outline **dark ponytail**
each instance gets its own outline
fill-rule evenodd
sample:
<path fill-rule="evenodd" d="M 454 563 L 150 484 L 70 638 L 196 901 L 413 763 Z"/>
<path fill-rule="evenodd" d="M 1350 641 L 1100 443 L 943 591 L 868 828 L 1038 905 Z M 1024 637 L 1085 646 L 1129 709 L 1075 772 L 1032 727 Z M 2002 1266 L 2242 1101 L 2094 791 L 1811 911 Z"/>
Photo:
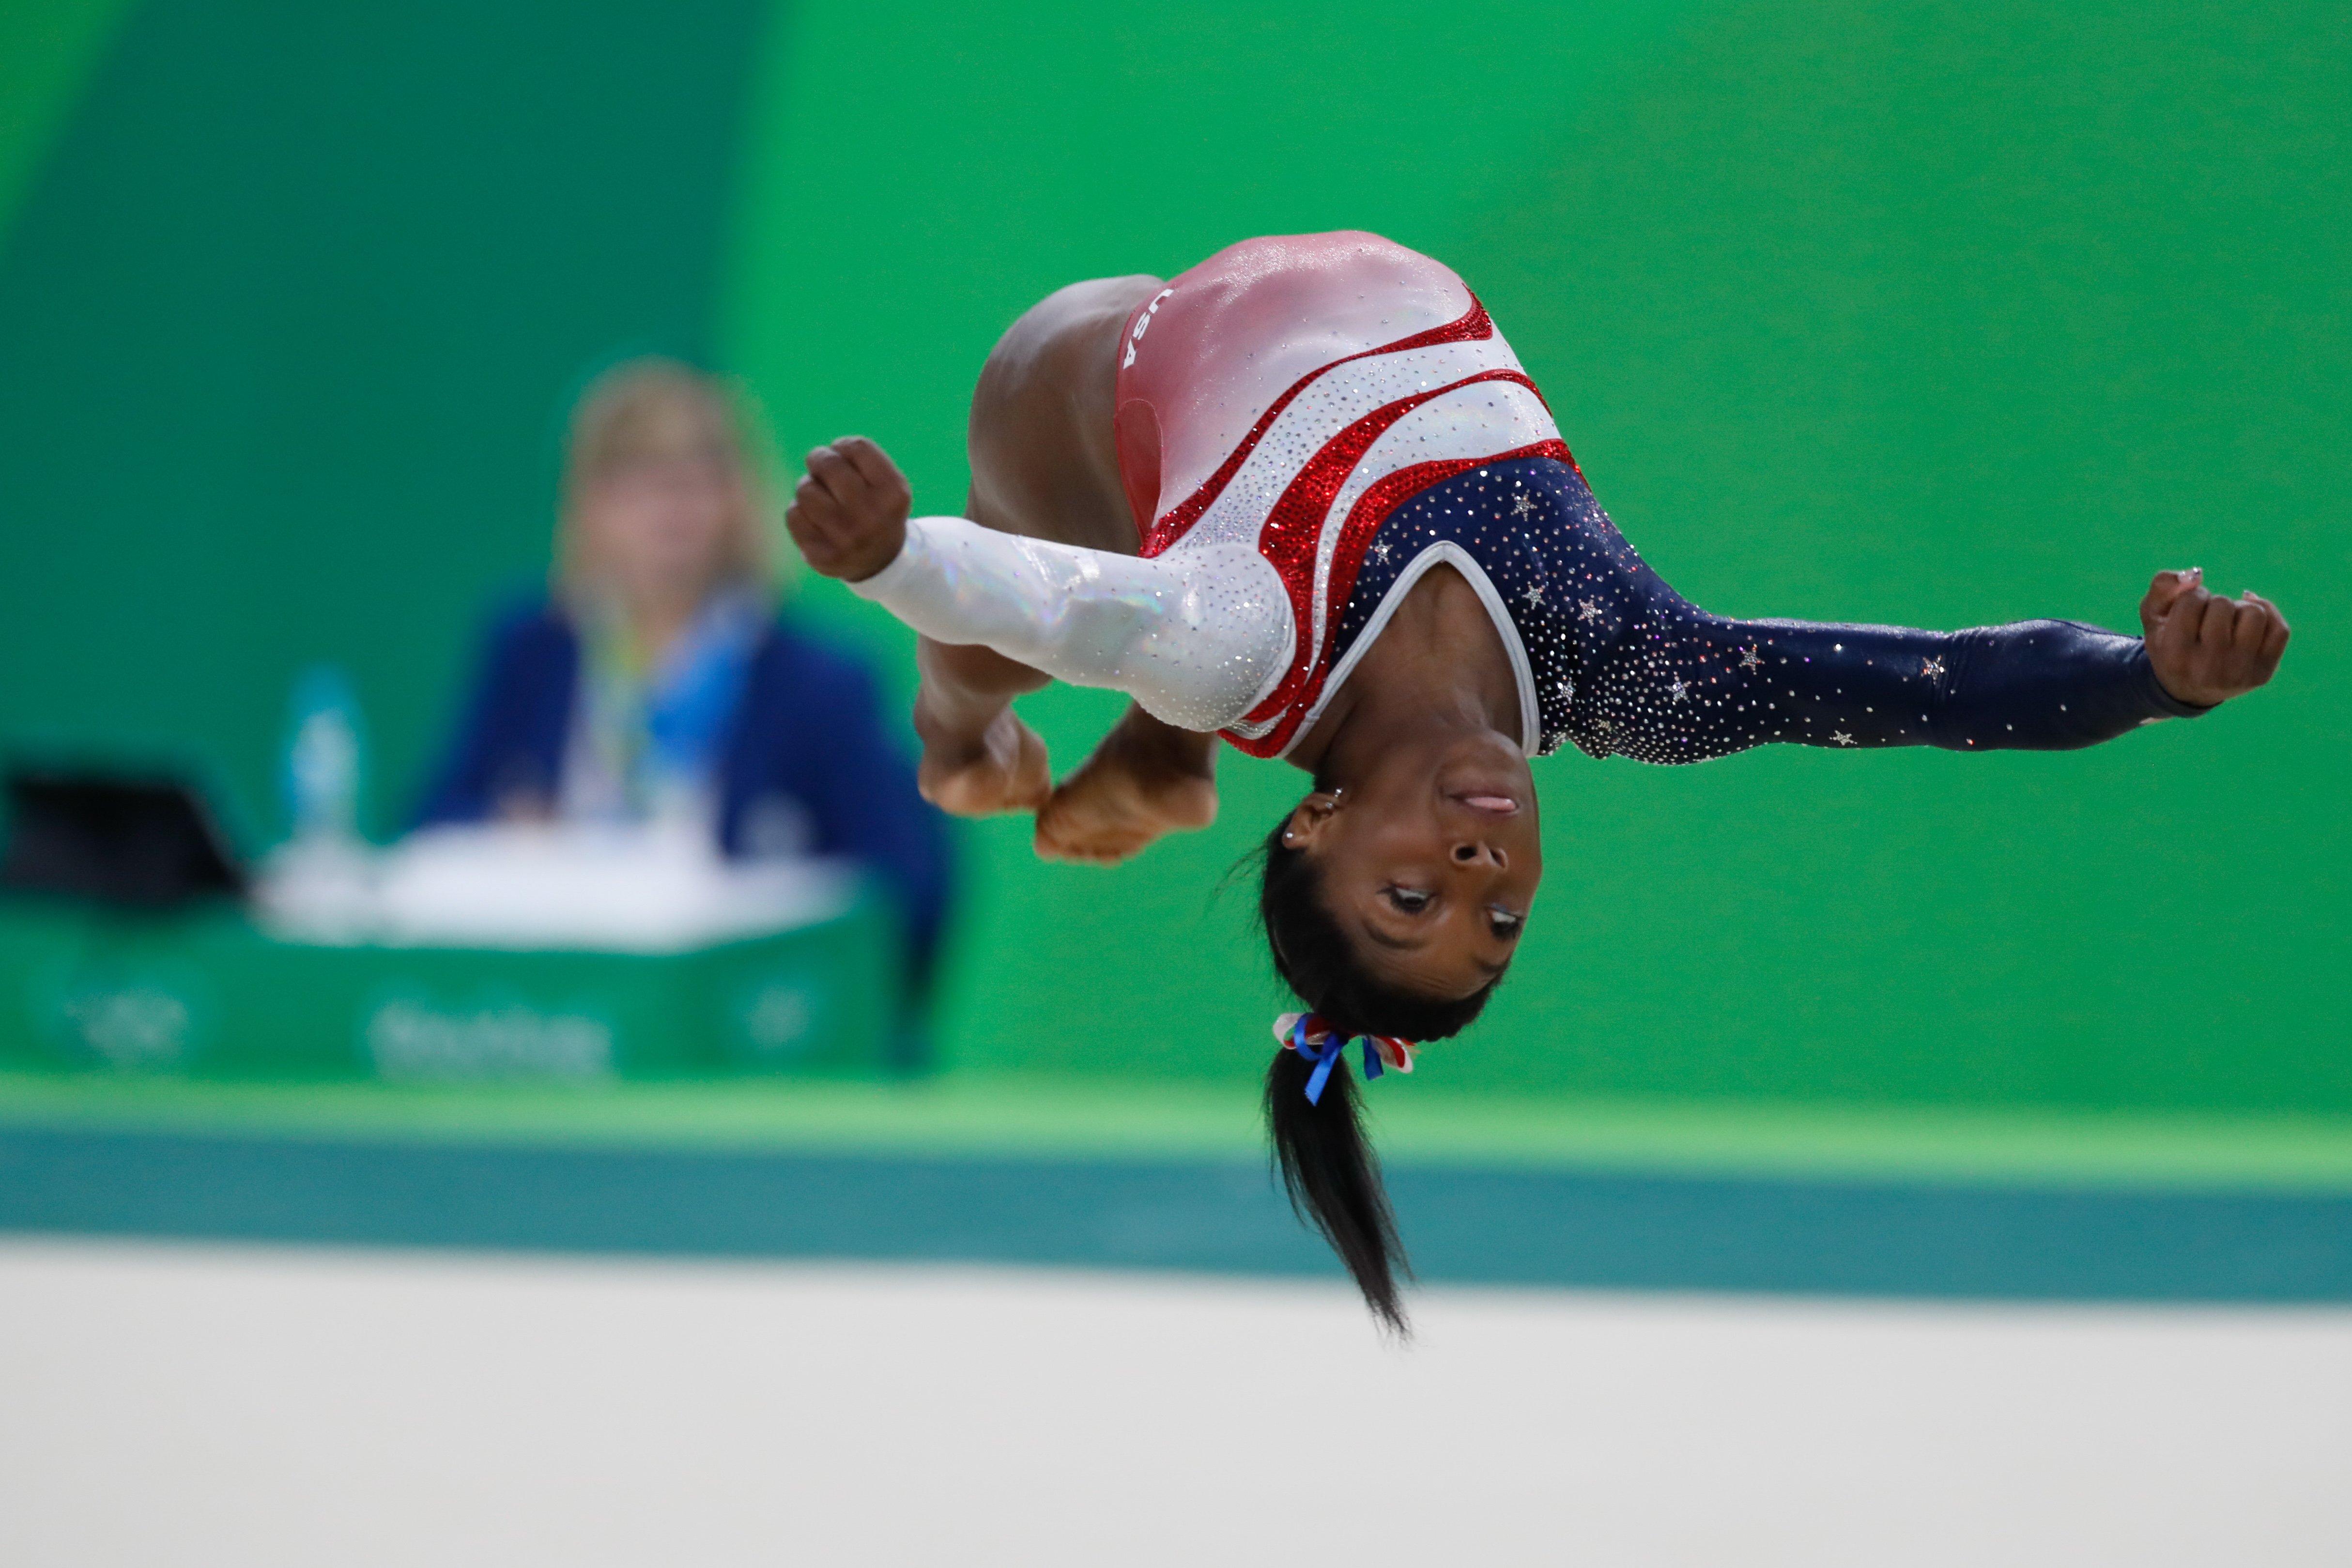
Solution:
<path fill-rule="evenodd" d="M 1304 1091 L 1314 1065 L 1293 1049 L 1277 1049 L 1265 1079 L 1265 1111 L 1277 1164 L 1293 1210 L 1319 1231 L 1345 1263 L 1372 1311 L 1385 1326 L 1401 1335 L 1408 1331 L 1395 1273 L 1411 1274 L 1384 1190 L 1378 1161 L 1361 1130 L 1357 1103 L 1359 1090 L 1344 1060 L 1332 1071 L 1318 1102 L 1309 1103 Z"/>
<path fill-rule="evenodd" d="M 1305 1090 L 1314 1065 L 1294 1049 L 1278 1048 L 1266 1076 L 1265 1113 L 1275 1157 L 1294 1211 L 1325 1237 L 1346 1266 L 1375 1316 L 1399 1334 L 1408 1331 L 1396 1275 L 1411 1273 L 1386 1195 L 1378 1160 L 1360 1127 L 1356 1087 L 1347 1060 L 1334 1066 L 1318 1102 L 1309 1102 Z M 1259 910 L 1279 977 L 1334 1031 L 1341 1036 L 1382 1035 L 1420 1042 L 1450 1037 L 1475 1021 L 1500 978 L 1465 998 L 1444 1001 L 1388 985 L 1362 966 L 1343 930 L 1323 902 L 1320 877 L 1307 853 L 1284 843 L 1287 815 L 1265 840 Z"/>

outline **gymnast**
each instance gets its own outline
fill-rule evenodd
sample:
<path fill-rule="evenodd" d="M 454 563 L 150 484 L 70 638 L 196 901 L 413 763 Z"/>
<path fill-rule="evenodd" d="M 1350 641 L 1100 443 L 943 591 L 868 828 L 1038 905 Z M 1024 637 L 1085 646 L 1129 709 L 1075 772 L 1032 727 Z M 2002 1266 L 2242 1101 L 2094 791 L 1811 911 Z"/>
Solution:
<path fill-rule="evenodd" d="M 2146 639 L 2051 619 L 1945 633 L 1873 626 L 1725 619 L 1681 599 L 1635 552 L 1599 507 L 1535 385 L 1468 287 L 1444 265 L 1369 234 L 1347 232 L 1243 241 L 1170 280 L 1139 276 L 1079 282 L 1052 294 L 1013 323 L 981 370 L 969 422 L 971 488 L 963 517 L 912 518 L 909 484 L 877 445 L 848 437 L 811 452 L 787 521 L 807 560 L 919 632 L 920 787 L 956 815 L 1033 812 L 1041 857 L 1109 865 L 1215 817 L 1215 742 L 1306 770 L 1313 786 L 1265 839 L 1260 910 L 1276 971 L 1308 1010 L 1278 1022 L 1265 1111 L 1291 1202 L 1329 1239 L 1380 1320 L 1402 1331 L 1401 1246 L 1340 1053 L 1356 1044 L 1367 1076 L 1411 1068 L 1415 1044 L 1458 1034 L 1492 996 L 1527 926 L 1543 868 L 1531 759 L 1562 747 L 1659 763 L 1697 763 L 1770 742 L 1857 749 L 1926 744 L 1960 751 L 2077 749 L 2167 718 L 2194 717 L 2270 679 L 2290 634 L 2272 603 L 2209 593 L 2198 570 L 2158 572 L 2139 607 Z M 1133 702 L 1084 763 L 1055 785 L 1044 744 L 1009 703 L 1054 679 L 1125 691 Z"/>

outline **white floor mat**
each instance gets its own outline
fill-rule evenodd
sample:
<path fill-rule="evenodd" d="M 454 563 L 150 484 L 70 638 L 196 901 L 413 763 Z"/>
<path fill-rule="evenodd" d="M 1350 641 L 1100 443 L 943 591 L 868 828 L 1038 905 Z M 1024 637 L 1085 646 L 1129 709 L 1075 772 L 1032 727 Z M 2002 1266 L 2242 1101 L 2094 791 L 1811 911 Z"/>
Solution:
<path fill-rule="evenodd" d="M 1928 1306 L 1443 1289 L 1418 1296 L 1416 1343 L 1384 1346 L 1338 1287 L 1013 1271 L 580 1261 L 19 1241 L 0 1243 L 0 1563 L 26 1565 L 701 1564 L 2345 1564 L 2352 1551 L 2352 1312 Z"/>

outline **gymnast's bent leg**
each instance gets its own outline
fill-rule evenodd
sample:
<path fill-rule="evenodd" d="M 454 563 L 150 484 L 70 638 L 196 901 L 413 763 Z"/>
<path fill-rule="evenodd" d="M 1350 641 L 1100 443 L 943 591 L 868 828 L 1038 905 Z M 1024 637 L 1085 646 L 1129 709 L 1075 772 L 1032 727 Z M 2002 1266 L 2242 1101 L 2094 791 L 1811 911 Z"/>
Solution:
<path fill-rule="evenodd" d="M 1105 863 L 1125 860 L 1170 831 L 1205 826 L 1215 818 L 1214 737 L 1170 726 L 1133 704 L 1077 770 L 1053 789 L 1045 747 L 1009 707 L 1012 698 L 1047 684 L 1047 676 L 982 647 L 954 647 L 925 638 L 919 654 L 922 682 L 915 722 L 924 742 L 923 784 L 927 796 L 960 816 L 1035 809 L 1037 852 L 1048 858 Z M 1134 309 L 1161 285 L 1156 278 L 1089 280 L 1060 290 L 1022 315 L 993 349 L 975 387 L 968 438 L 972 480 L 965 515 L 991 529 L 1119 554 L 1135 555 L 1139 539 L 1121 480 L 1111 425 L 1117 344 Z"/>

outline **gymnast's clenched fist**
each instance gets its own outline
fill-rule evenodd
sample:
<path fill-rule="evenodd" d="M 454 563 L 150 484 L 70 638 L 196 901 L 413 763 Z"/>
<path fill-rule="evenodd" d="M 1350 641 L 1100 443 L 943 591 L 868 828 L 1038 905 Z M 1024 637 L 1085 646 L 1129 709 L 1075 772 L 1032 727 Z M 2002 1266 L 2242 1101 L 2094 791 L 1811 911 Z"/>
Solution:
<path fill-rule="evenodd" d="M 2177 700 L 2195 706 L 2210 706 L 2267 684 L 2275 673 L 2291 631 L 2274 605 L 2250 591 L 2235 601 L 2211 593 L 2203 586 L 2201 568 L 2158 573 L 2139 607 L 2147 650 L 2158 679 Z"/>
<path fill-rule="evenodd" d="M 823 575 L 856 583 L 877 574 L 895 560 L 902 548 L 911 508 L 911 489 L 906 477 L 876 442 L 853 435 L 811 450 L 785 520 L 792 536 L 809 564 Z"/>

